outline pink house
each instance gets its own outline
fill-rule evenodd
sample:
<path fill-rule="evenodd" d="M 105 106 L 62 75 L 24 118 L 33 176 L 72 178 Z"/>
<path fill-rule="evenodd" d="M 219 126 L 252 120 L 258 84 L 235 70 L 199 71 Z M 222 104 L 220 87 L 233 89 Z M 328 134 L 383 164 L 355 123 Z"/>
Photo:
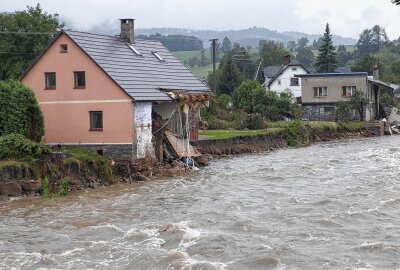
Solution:
<path fill-rule="evenodd" d="M 116 159 L 140 158 L 148 155 L 154 155 L 152 123 L 152 116 L 156 111 L 164 120 L 178 112 L 183 105 L 181 101 L 174 99 L 174 93 L 186 93 L 190 95 L 206 95 L 211 91 L 180 62 L 158 41 L 134 40 L 134 19 L 121 19 L 121 32 L 119 36 L 108 36 L 67 30 L 63 30 L 58 34 L 50 45 L 27 70 L 20 80 L 34 91 L 43 113 L 45 121 L 45 135 L 42 141 L 47 144 L 80 145 L 93 148 Z"/>

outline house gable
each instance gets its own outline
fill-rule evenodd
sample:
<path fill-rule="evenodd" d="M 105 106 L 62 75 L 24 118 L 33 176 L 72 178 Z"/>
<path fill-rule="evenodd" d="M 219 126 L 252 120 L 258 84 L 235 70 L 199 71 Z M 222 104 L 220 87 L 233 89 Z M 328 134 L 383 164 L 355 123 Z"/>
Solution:
<path fill-rule="evenodd" d="M 33 89 L 39 102 L 51 101 L 98 100 L 106 100 L 133 99 L 122 88 L 109 77 L 109 75 L 100 68 L 65 32 L 62 32 L 45 51 L 24 74 L 21 79 L 22 82 Z M 74 75 L 75 71 L 85 71 L 86 88 L 84 89 L 74 89 Z M 51 91 L 45 89 L 45 72 L 56 72 L 56 89 Z M 67 45 L 67 52 L 60 51 L 62 45 Z"/>
<path fill-rule="evenodd" d="M 66 34 L 62 32 L 27 71 L 21 79 L 22 83 L 31 88 L 34 92 L 44 115 L 45 123 L 45 134 L 43 141 L 50 144 L 129 144 L 133 142 L 132 98 L 120 87 Z M 92 130 L 90 116 L 92 112 L 102 112 L 103 130 Z M 46 89 L 45 73 L 55 73 L 55 89 Z M 75 87 L 75 72 L 84 72 L 85 82 L 85 87 Z M 67 51 L 62 51 L 66 44 Z"/>
<path fill-rule="evenodd" d="M 288 65 L 283 68 L 282 69 L 275 77 L 268 82 L 267 87 L 269 89 L 273 91 L 281 92 L 287 90 L 285 89 L 290 89 L 296 97 L 300 97 L 301 95 L 301 85 L 300 81 L 298 81 L 298 85 L 294 85 L 291 83 L 291 79 L 296 77 L 295 76 L 295 75 L 302 74 L 308 74 L 308 71 L 300 64 L 298 65 Z"/>

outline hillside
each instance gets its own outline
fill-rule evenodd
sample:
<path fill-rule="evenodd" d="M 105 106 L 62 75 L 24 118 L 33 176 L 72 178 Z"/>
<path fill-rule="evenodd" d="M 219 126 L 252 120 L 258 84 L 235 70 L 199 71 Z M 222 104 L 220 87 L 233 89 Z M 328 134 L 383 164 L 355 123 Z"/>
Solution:
<path fill-rule="evenodd" d="M 321 35 L 303 33 L 291 31 L 289 32 L 280 32 L 260 27 L 253 27 L 248 29 L 238 30 L 219 31 L 207 30 L 197 30 L 174 28 L 161 28 L 141 29 L 137 29 L 137 33 L 148 35 L 158 33 L 165 35 L 178 34 L 195 36 L 203 40 L 204 46 L 208 43 L 210 38 L 218 38 L 221 42 L 226 35 L 232 42 L 236 42 L 244 46 L 250 46 L 254 47 L 258 46 L 258 42 L 261 40 L 272 40 L 285 43 L 292 40 L 297 40 L 302 37 L 307 37 L 311 43 L 319 38 Z M 335 45 L 354 45 L 357 41 L 356 39 L 343 37 L 335 35 L 334 34 L 333 39 Z"/>
<path fill-rule="evenodd" d="M 291 31 L 280 32 L 261 27 L 253 27 L 248 29 L 236 30 L 217 31 L 211 30 L 199 30 L 176 28 L 141 28 L 136 29 L 136 35 L 152 35 L 156 34 L 167 35 L 186 35 L 198 37 L 202 40 L 205 48 L 210 47 L 208 46 L 210 38 L 218 38 L 221 42 L 226 35 L 232 42 L 236 42 L 244 46 L 248 46 L 257 47 L 260 40 L 272 40 L 285 43 L 292 40 L 296 41 L 302 37 L 307 37 L 311 43 L 319 38 L 321 35 L 303 33 Z M 116 25 L 106 24 L 102 24 L 87 30 L 91 32 L 103 34 L 115 34 L 119 32 L 119 29 L 114 26 Z M 354 45 L 357 41 L 356 39 L 343 37 L 335 35 L 334 34 L 333 39 L 335 45 Z"/>

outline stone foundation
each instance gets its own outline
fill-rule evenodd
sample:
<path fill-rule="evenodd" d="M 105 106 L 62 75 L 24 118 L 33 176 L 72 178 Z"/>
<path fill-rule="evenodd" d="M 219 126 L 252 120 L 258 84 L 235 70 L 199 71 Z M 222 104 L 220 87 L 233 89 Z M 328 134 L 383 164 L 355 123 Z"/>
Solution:
<path fill-rule="evenodd" d="M 79 145 L 71 145 L 69 146 L 74 146 L 83 147 L 97 151 L 98 153 L 111 158 L 114 160 L 118 161 L 123 160 L 132 160 L 136 158 L 135 154 L 136 152 L 136 146 L 132 144 L 119 144 L 91 145 L 81 144 Z"/>

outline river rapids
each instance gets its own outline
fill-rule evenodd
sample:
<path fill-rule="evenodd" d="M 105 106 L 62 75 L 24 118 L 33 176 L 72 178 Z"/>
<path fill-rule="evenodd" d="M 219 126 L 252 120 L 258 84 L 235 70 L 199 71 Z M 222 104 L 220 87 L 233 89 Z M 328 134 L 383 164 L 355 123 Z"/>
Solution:
<path fill-rule="evenodd" d="M 0 269 L 228 269 L 400 269 L 400 136 L 323 143 L 304 148 L 284 149 L 273 152 L 224 158 L 212 161 L 210 166 L 202 169 L 189 176 L 129 185 L 119 185 L 106 189 L 88 190 L 71 194 L 66 197 L 53 200 L 44 200 L 40 198 L 23 198 L 0 204 Z"/>

